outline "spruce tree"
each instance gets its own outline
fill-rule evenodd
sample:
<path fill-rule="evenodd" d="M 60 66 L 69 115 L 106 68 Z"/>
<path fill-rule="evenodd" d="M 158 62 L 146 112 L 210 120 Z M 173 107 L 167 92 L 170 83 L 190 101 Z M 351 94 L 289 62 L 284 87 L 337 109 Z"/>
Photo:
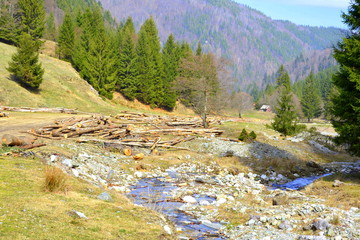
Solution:
<path fill-rule="evenodd" d="M 135 32 L 133 28 L 127 26 L 123 32 L 122 47 L 120 50 L 118 66 L 117 88 L 117 90 L 121 92 L 125 97 L 131 100 L 135 100 L 137 90 L 137 86 L 135 76 L 136 71 L 135 64 L 135 48 L 133 40 Z"/>
<path fill-rule="evenodd" d="M 19 31 L 27 33 L 31 36 L 33 40 L 37 42 L 38 45 L 37 50 L 41 47 L 41 43 L 39 39 L 43 37 L 44 33 L 45 25 L 45 19 L 46 13 L 44 7 L 44 0 L 20 0 L 18 1 L 20 21 L 21 26 Z"/>
<path fill-rule="evenodd" d="M 171 110 L 175 107 L 177 97 L 176 93 L 173 89 L 173 83 L 178 74 L 179 63 L 180 57 L 180 49 L 179 45 L 175 42 L 174 35 L 170 34 L 163 48 L 162 53 L 163 51 L 164 72 L 165 76 L 164 77 L 164 84 L 165 90 L 163 106 L 168 109 Z"/>
<path fill-rule="evenodd" d="M 202 48 L 200 43 L 199 41 L 197 47 L 196 52 L 196 56 L 201 56 L 202 54 Z"/>
<path fill-rule="evenodd" d="M 45 38 L 52 41 L 55 41 L 57 36 L 57 30 L 56 28 L 54 14 L 51 12 L 49 16 L 47 17 L 46 24 L 45 34 Z"/>
<path fill-rule="evenodd" d="M 305 79 L 305 85 L 303 91 L 303 96 L 301 101 L 302 109 L 304 113 L 304 115 L 308 120 L 309 123 L 313 118 L 318 117 L 319 117 L 321 113 L 321 102 L 319 94 L 317 89 L 315 85 L 314 76 L 312 72 L 311 72 L 309 76 Z"/>
<path fill-rule="evenodd" d="M 6 0 L 0 0 L 0 41 L 11 44 L 15 44 L 18 40 L 19 29 L 19 20 L 16 13 L 17 12 L 16 5 L 11 2 L 12 1 Z"/>
<path fill-rule="evenodd" d="M 192 50 L 190 46 L 187 42 L 183 42 L 181 45 L 180 53 L 180 57 L 182 58 L 186 58 L 193 55 L 193 54 Z"/>
<path fill-rule="evenodd" d="M 332 114 L 334 115 L 332 123 L 339 136 L 336 141 L 339 143 L 344 143 L 349 145 L 349 150 L 356 155 L 360 156 L 360 60 L 360 36 L 359 32 L 360 28 L 360 0 L 354 0 L 348 9 L 348 13 L 343 13 L 342 17 L 351 30 L 351 34 L 338 43 L 334 50 L 334 57 L 340 65 L 340 71 L 333 76 L 333 83 L 338 93 L 332 100 L 333 104 Z"/>
<path fill-rule="evenodd" d="M 66 14 L 63 21 L 62 25 L 61 25 L 58 39 L 57 52 L 58 53 L 60 58 L 69 61 L 71 61 L 74 53 L 75 35 L 74 25 L 70 15 Z"/>
<path fill-rule="evenodd" d="M 152 17 L 146 21 L 142 26 L 139 33 L 139 39 L 136 48 L 136 71 L 137 93 L 137 98 L 144 103 L 149 104 L 153 107 L 161 106 L 164 100 L 163 63 L 160 51 L 160 42 L 156 25 Z"/>
<path fill-rule="evenodd" d="M 278 72 L 277 84 L 280 95 L 277 101 L 277 107 L 275 107 L 276 115 L 273 120 L 271 127 L 275 130 L 287 136 L 292 135 L 297 133 L 301 130 L 301 126 L 297 125 L 297 114 L 294 109 L 294 106 L 292 100 L 291 84 L 289 75 L 285 70 L 283 66 L 281 66 Z"/>
<path fill-rule="evenodd" d="M 116 65 L 117 60 L 115 54 L 116 49 L 114 47 L 114 39 L 110 38 L 108 32 L 106 32 L 104 21 L 99 8 L 96 8 L 92 11 L 88 11 L 85 16 L 83 25 L 84 29 L 83 35 L 82 35 L 79 47 L 79 54 L 76 59 L 77 61 L 81 76 L 86 80 L 103 96 L 111 99 L 113 91 L 115 87 L 117 70 Z"/>
<path fill-rule="evenodd" d="M 35 89 L 39 87 L 43 79 L 44 70 L 42 68 L 40 63 L 38 63 L 39 55 L 37 51 L 38 43 L 32 39 L 32 37 L 27 33 L 22 33 L 19 40 L 19 44 L 17 52 L 12 56 L 12 60 L 9 64 L 8 71 L 13 74 L 16 80 L 20 82 L 23 86 Z"/>

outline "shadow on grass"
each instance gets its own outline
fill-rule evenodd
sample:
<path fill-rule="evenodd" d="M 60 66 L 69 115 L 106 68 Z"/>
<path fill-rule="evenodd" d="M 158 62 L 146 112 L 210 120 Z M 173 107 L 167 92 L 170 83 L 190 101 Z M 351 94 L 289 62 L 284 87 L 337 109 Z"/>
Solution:
<path fill-rule="evenodd" d="M 20 80 L 21 79 L 15 76 L 16 75 L 11 74 L 10 77 L 8 77 L 9 80 L 14 82 L 16 83 L 31 93 L 36 94 L 40 94 L 41 90 L 38 88 L 34 88 L 26 84 Z"/>

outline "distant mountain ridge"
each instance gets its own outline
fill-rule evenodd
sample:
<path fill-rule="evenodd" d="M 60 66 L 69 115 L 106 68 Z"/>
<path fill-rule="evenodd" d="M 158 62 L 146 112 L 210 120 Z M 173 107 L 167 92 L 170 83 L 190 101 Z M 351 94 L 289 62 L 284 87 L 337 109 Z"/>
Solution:
<path fill-rule="evenodd" d="M 120 21 L 124 21 L 130 15 L 138 27 L 148 18 L 152 15 L 157 23 L 161 40 L 164 42 L 170 33 L 173 33 L 177 40 L 184 40 L 190 42 L 195 47 L 198 42 L 202 43 L 204 51 L 210 51 L 230 59 L 233 63 L 232 70 L 237 86 L 242 88 L 247 85 L 252 84 L 263 86 L 264 76 L 274 74 L 281 63 L 287 65 L 291 76 L 300 76 L 304 74 L 296 71 L 301 68 L 291 66 L 300 55 L 313 56 L 323 56 L 321 61 L 304 61 L 301 69 L 312 69 L 315 73 L 325 66 L 332 66 L 337 63 L 332 59 L 330 48 L 345 35 L 344 30 L 332 27 L 320 27 L 300 26 L 287 21 L 273 20 L 259 11 L 229 0 L 99 0 L 103 7 L 111 12 L 113 16 Z M 311 66 L 305 64 L 316 64 Z"/>

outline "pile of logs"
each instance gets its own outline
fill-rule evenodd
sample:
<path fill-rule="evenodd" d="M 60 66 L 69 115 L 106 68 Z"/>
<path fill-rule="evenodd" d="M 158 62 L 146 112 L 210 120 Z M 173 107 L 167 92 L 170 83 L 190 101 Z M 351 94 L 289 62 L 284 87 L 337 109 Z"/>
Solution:
<path fill-rule="evenodd" d="M 82 137 L 77 142 L 100 142 L 115 143 L 127 146 L 132 146 L 145 147 L 153 149 L 156 147 L 174 147 L 176 144 L 194 139 L 194 135 L 213 135 L 217 136 L 221 135 L 224 131 L 214 128 L 201 128 L 200 121 L 192 119 L 189 122 L 188 120 L 165 116 L 158 116 L 139 113 L 134 113 L 124 112 L 112 118 L 102 116 L 78 117 L 74 117 L 63 120 L 57 120 L 54 124 L 37 129 L 32 129 L 27 133 L 37 137 L 59 140 L 69 138 L 77 138 Z M 176 137 L 171 140 L 164 141 L 160 140 L 162 135 L 167 135 L 184 136 L 182 137 Z"/>

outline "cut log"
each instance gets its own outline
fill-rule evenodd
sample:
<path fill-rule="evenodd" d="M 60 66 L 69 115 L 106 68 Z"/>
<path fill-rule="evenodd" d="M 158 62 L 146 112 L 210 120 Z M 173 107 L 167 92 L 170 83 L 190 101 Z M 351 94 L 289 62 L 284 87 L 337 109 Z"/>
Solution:
<path fill-rule="evenodd" d="M 39 147 L 46 146 L 46 144 L 30 144 L 28 145 L 20 146 L 21 149 L 27 150 Z"/>
<path fill-rule="evenodd" d="M 0 117 L 8 117 L 8 114 L 3 112 L 0 112 Z"/>
<path fill-rule="evenodd" d="M 23 145 L 21 139 L 15 136 L 8 134 L 6 134 L 2 136 L 2 144 L 9 146 L 19 146 Z"/>

